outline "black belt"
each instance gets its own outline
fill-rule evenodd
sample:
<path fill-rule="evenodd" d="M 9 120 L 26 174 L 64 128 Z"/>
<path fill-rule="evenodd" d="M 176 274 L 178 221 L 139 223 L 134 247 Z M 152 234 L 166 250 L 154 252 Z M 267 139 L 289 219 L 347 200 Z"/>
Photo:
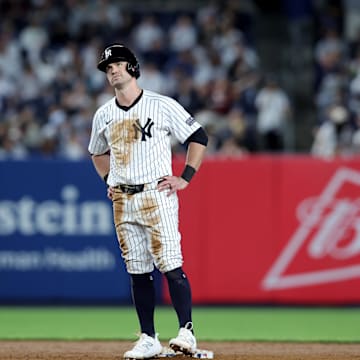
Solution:
<path fill-rule="evenodd" d="M 140 192 L 144 191 L 145 186 L 146 184 L 129 185 L 127 184 L 120 184 L 116 186 L 115 187 L 115 188 L 120 190 L 124 193 L 132 195 Z M 163 181 L 166 179 L 164 179 L 163 178 L 156 182 L 159 184 Z"/>
<path fill-rule="evenodd" d="M 145 184 L 131 185 L 123 184 L 121 184 L 115 187 L 115 188 L 119 189 L 124 193 L 132 195 L 143 191 L 144 189 Z"/>

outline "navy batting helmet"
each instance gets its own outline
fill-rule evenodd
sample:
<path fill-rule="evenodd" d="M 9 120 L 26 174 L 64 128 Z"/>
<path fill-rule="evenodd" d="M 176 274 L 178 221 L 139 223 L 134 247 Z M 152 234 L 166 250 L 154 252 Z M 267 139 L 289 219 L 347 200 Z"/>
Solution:
<path fill-rule="evenodd" d="M 114 44 L 109 46 L 102 52 L 100 60 L 97 66 L 98 69 L 106 73 L 106 68 L 108 64 L 119 61 L 127 61 L 127 70 L 130 75 L 136 78 L 140 77 L 140 67 L 137 59 L 130 49 L 120 44 Z"/>

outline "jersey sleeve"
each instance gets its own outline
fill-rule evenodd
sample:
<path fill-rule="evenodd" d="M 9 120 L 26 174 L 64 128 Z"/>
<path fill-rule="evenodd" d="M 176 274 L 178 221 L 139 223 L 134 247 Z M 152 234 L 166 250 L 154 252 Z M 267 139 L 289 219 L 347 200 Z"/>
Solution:
<path fill-rule="evenodd" d="M 91 136 L 90 134 L 90 139 L 88 147 L 88 151 L 92 154 L 98 155 L 103 154 L 109 149 L 104 133 L 104 129 L 102 126 L 101 112 L 97 111 L 94 116 L 93 118 Z"/>
<path fill-rule="evenodd" d="M 168 123 L 169 128 L 171 132 L 179 142 L 184 143 L 188 138 L 192 134 L 202 126 L 199 123 L 195 121 L 194 117 L 184 109 L 184 107 L 175 100 L 167 97 L 166 102 L 166 106 L 164 107 L 164 111 L 165 117 Z"/>

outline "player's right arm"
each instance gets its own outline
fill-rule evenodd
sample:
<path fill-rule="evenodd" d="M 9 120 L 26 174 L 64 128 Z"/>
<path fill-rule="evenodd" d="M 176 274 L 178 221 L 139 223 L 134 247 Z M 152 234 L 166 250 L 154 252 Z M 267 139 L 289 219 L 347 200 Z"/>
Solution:
<path fill-rule="evenodd" d="M 98 155 L 94 154 L 91 156 L 93 164 L 99 176 L 106 182 L 106 180 L 110 170 L 110 155 L 108 151 L 107 153 Z"/>
<path fill-rule="evenodd" d="M 102 113 L 98 110 L 95 114 L 93 120 L 92 129 L 88 149 L 91 155 L 92 162 L 98 175 L 107 183 L 107 178 L 110 171 L 110 153 L 108 144 L 104 135 L 104 122 L 102 118 Z M 108 196 L 109 198 L 113 197 L 109 194 L 110 186 L 108 189 Z"/>
<path fill-rule="evenodd" d="M 92 155 L 92 161 L 95 168 L 98 174 L 105 182 L 106 183 L 107 182 L 107 178 L 110 170 L 110 154 L 108 151 L 107 153 L 98 155 Z M 111 201 L 113 196 L 114 190 L 111 186 L 108 186 L 107 191 L 107 196 Z"/>

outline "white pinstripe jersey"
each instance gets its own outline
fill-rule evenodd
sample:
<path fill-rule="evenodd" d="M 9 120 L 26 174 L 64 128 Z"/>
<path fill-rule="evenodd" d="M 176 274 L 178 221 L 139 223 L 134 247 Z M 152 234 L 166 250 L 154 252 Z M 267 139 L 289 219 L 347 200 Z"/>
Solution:
<path fill-rule="evenodd" d="M 88 149 L 91 154 L 100 155 L 110 150 L 110 171 L 107 183 L 112 186 L 119 184 L 137 184 L 148 183 L 167 175 L 172 175 L 171 156 L 171 135 L 175 136 L 177 140 L 183 143 L 193 133 L 201 126 L 175 99 L 144 89 L 142 94 L 133 105 L 127 108 L 118 106 L 115 97 L 108 101 L 97 110 L 93 119 L 92 130 Z"/>

